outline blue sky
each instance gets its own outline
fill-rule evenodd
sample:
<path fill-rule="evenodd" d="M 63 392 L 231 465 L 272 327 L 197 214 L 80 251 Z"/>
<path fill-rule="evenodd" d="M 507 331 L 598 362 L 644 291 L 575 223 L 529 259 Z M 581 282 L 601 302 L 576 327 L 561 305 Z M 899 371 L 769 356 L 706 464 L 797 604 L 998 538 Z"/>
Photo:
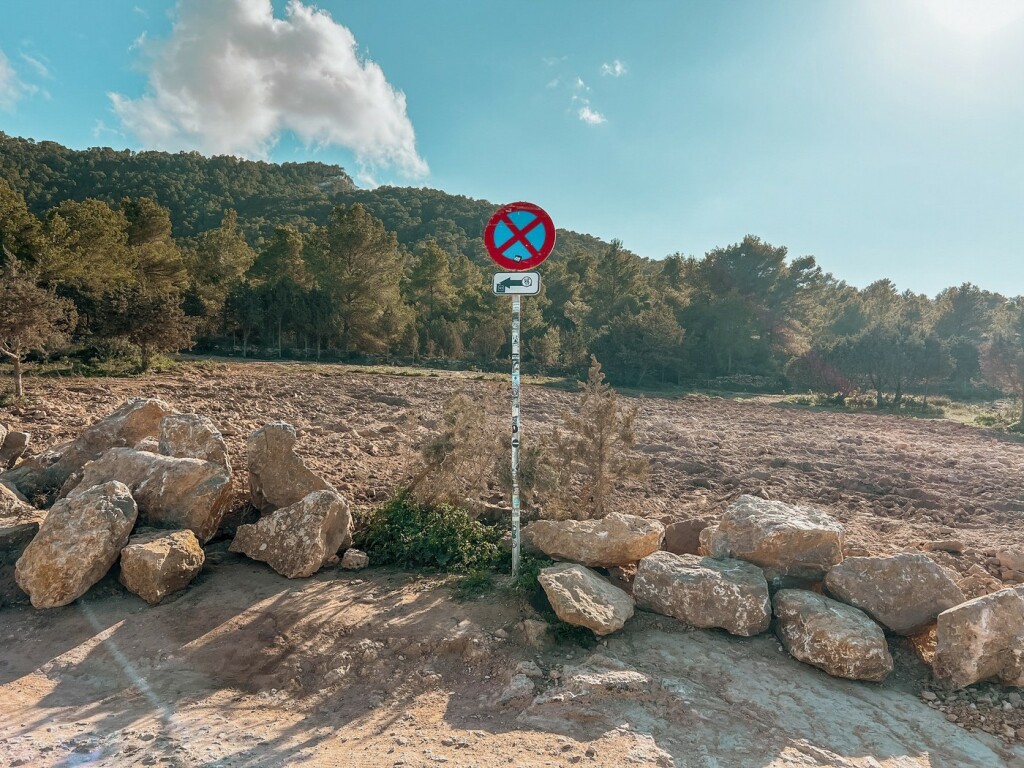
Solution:
<path fill-rule="evenodd" d="M 888 0 L 881 2 L 711 2 L 604 1 L 426 2 L 419 0 L 323 0 L 290 16 L 284 2 L 274 2 L 276 23 L 258 15 L 266 0 L 153 0 L 4 0 L 0 13 L 0 131 L 75 147 L 196 148 L 284 160 L 338 162 L 367 182 L 425 185 L 500 203 L 525 198 L 546 207 L 558 226 L 622 241 L 630 250 L 655 259 L 676 251 L 695 256 L 753 233 L 798 255 L 814 254 L 826 270 L 858 287 L 885 276 L 904 288 L 930 293 L 966 281 L 1009 294 L 1024 294 L 1024 1 Z M 274 72 L 249 59 L 220 71 L 222 50 L 240 48 L 274 56 Z M 203 37 L 196 49 L 172 26 L 177 22 Z M 251 13 L 251 37 L 238 32 L 239 18 Z M 358 55 L 346 64 L 346 31 Z M 182 105 L 182 88 L 197 100 Z"/>

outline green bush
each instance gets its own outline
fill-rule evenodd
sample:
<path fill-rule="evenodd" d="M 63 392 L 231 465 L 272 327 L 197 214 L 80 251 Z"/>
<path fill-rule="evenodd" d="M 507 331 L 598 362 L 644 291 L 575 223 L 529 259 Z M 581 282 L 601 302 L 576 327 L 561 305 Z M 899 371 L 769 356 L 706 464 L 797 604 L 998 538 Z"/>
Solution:
<path fill-rule="evenodd" d="M 494 567 L 500 556 L 501 529 L 488 527 L 470 518 L 465 510 L 446 504 L 428 506 L 417 503 L 409 493 L 401 493 L 367 515 L 355 537 L 354 545 L 368 553 L 373 562 L 383 565 L 393 565 L 404 568 L 434 568 L 461 573 Z"/>

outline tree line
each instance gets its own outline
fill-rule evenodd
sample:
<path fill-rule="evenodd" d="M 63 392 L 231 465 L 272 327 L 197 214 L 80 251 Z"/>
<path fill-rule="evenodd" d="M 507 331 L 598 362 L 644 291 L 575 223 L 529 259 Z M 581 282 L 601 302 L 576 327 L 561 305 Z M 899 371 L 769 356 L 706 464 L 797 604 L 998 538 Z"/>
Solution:
<path fill-rule="evenodd" d="M 4 274 L 0 300 L 0 354 L 21 360 L 32 351 L 69 349 L 98 356 L 133 353 L 144 368 L 157 352 L 190 348 L 219 353 L 316 359 L 372 359 L 499 367 L 509 356 L 508 304 L 489 292 L 489 265 L 479 237 L 492 205 L 431 190 L 391 188 L 356 190 L 340 168 L 318 164 L 288 168 L 231 159 L 240 177 L 235 180 L 225 158 L 95 150 L 82 152 L 0 136 L 0 144 L 17 151 L 0 162 L 0 232 Z M 840 399 L 865 391 L 881 403 L 899 404 L 908 393 L 961 395 L 1000 391 L 1024 395 L 1024 302 L 964 284 L 931 297 L 899 290 L 886 279 L 859 290 L 822 271 L 813 256 L 790 258 L 786 249 L 750 236 L 698 258 L 675 254 L 661 260 L 645 260 L 621 246 L 576 233 L 560 232 L 555 254 L 543 265 L 543 293 L 523 303 L 524 364 L 551 374 L 579 374 L 596 354 L 610 380 L 620 385 L 697 384 L 724 378 L 736 386 L 826 392 Z M 105 178 L 112 174 L 130 189 L 154 193 L 115 197 Z M 160 173 L 166 173 L 173 193 L 162 190 Z M 210 206 L 236 202 L 213 217 Z"/>

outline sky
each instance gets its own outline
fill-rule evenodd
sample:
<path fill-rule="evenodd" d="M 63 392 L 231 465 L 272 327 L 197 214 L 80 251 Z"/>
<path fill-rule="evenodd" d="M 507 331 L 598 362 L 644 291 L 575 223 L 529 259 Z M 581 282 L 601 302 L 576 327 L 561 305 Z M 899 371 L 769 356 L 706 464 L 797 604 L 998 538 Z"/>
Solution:
<path fill-rule="evenodd" d="M 202 151 L 278 161 L 316 160 L 344 165 L 361 185 L 390 184 L 425 186 L 500 203 L 527 199 L 548 209 L 557 226 L 621 241 L 640 256 L 700 255 L 753 234 L 789 249 L 790 256 L 814 255 L 825 270 L 859 288 L 885 276 L 904 289 L 931 294 L 966 281 L 1009 295 L 1024 294 L 1024 0 L 860 0 L 856 2 L 671 0 L 458 1 L 302 0 L 4 0 L 0 6 L 0 131 L 69 146 Z"/>

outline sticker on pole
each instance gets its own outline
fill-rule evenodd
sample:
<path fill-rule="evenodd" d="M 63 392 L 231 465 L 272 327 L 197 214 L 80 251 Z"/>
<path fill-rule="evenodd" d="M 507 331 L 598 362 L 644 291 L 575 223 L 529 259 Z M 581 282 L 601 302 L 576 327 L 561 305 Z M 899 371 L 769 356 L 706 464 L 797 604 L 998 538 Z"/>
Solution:
<path fill-rule="evenodd" d="M 513 272 L 511 273 L 496 273 L 492 279 L 492 292 L 496 295 L 537 295 L 540 290 L 540 274 L 536 272 Z"/>
<path fill-rule="evenodd" d="M 541 263 L 550 255 L 555 243 L 555 228 L 550 216 L 539 206 L 526 202 L 517 202 L 503 206 L 491 218 L 484 229 L 484 241 L 488 254 L 499 267 L 518 271 L 532 269 Z"/>

